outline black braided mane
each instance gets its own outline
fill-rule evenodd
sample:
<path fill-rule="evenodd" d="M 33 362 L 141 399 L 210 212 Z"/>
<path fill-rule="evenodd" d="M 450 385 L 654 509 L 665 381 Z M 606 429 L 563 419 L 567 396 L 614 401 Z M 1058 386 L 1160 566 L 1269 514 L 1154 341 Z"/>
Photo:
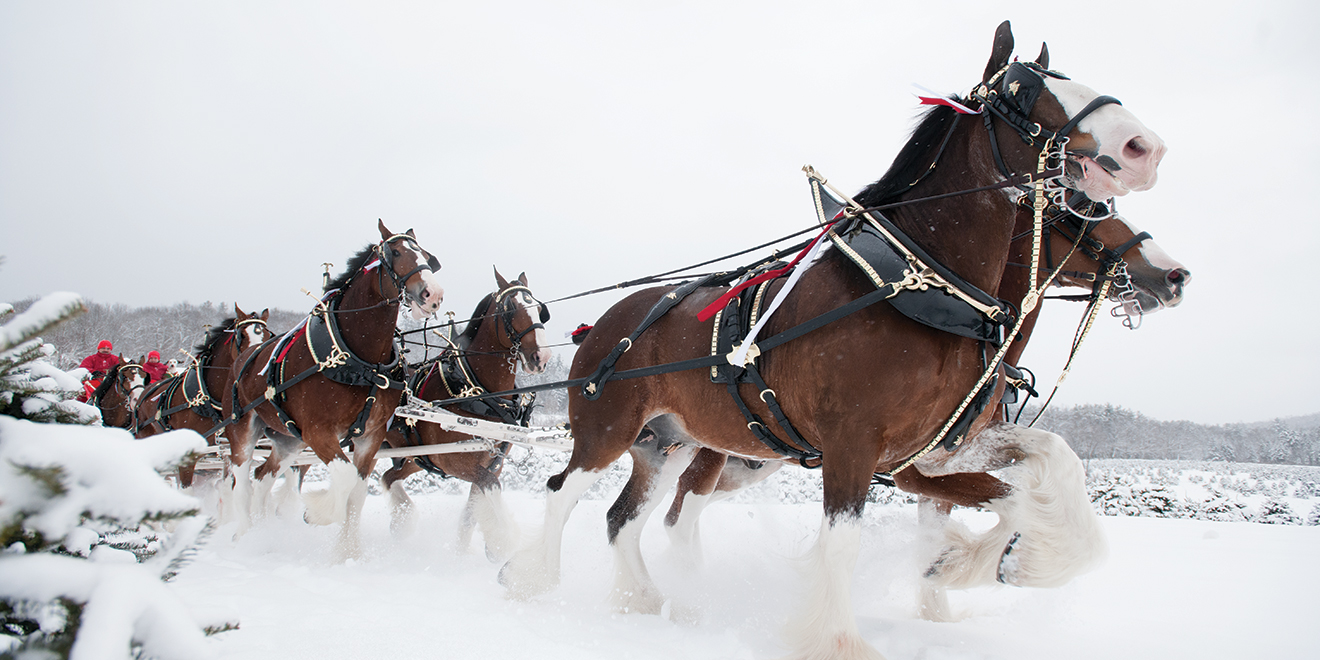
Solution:
<path fill-rule="evenodd" d="M 356 254 L 348 260 L 344 272 L 332 280 L 324 287 L 323 292 L 328 292 L 335 289 L 344 289 L 355 274 L 359 272 L 366 263 L 371 259 L 376 256 L 376 245 L 370 244 L 363 248 Z"/>
<path fill-rule="evenodd" d="M 458 339 L 459 345 L 465 348 L 470 345 L 475 338 L 479 330 L 485 314 L 485 310 L 489 307 L 495 294 L 491 293 L 486 295 L 477 305 L 464 330 Z"/>
<path fill-rule="evenodd" d="M 887 172 L 877 181 L 866 187 L 855 196 L 855 200 L 864 207 L 877 206 L 890 201 L 909 189 L 910 185 L 928 170 L 937 150 L 950 129 L 957 112 L 949 106 L 934 106 L 923 115 L 909 140 L 903 147 Z M 967 100 L 953 95 L 952 100 L 967 104 Z"/>
<path fill-rule="evenodd" d="M 219 324 L 211 327 L 208 331 L 202 342 L 194 347 L 194 355 L 198 363 L 207 363 L 213 355 L 215 350 L 222 344 L 227 335 L 231 333 L 237 322 L 236 317 L 231 317 L 224 320 Z"/>

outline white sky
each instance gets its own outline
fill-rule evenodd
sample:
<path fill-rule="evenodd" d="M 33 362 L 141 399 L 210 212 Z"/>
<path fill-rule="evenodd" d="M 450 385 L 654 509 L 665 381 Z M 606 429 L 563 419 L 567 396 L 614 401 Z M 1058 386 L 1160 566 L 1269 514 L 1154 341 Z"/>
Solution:
<path fill-rule="evenodd" d="M 538 296 L 549 299 L 704 260 L 803 228 L 814 220 L 800 166 L 810 162 L 844 190 L 854 191 L 883 174 L 917 114 L 912 82 L 945 93 L 967 91 L 983 71 L 996 24 L 1011 18 L 1020 55 L 1031 57 L 1048 40 L 1054 67 L 1123 103 L 1171 145 L 1156 189 L 1121 199 L 1120 209 L 1194 272 L 1185 303 L 1130 332 L 1106 316 L 1098 322 L 1056 403 L 1119 403 L 1157 418 L 1214 423 L 1320 412 L 1320 316 L 1309 297 L 1320 233 L 1307 193 L 1320 173 L 1316 34 L 1320 34 L 1320 8 L 1281 0 L 1211 6 L 1120 1 L 1103 4 L 806 2 L 666 3 L 569 2 L 405 3 L 258 2 L 192 3 L 5 2 L 0 9 L 0 301 L 70 289 L 98 302 L 155 305 L 201 301 L 302 310 L 310 305 L 299 289 L 319 290 L 321 262 L 336 264 L 376 237 L 376 217 L 398 231 L 410 227 L 442 261 L 448 308 L 463 318 L 493 285 L 492 263 L 510 277 L 525 269 Z M 1057 302 L 1024 360 L 1049 385 L 1057 374 L 1080 307 Z M 619 296 L 604 295 L 554 306 L 553 335 L 594 319 Z"/>

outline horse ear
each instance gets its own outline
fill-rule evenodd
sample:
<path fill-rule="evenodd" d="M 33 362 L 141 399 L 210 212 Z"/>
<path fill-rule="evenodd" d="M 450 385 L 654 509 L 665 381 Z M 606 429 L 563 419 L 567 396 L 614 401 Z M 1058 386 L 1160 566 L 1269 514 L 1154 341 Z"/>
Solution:
<path fill-rule="evenodd" d="M 383 240 L 387 240 L 393 235 L 387 227 L 383 224 L 383 220 L 378 218 L 378 226 L 382 239 Z"/>
<path fill-rule="evenodd" d="M 1042 42 L 1042 46 L 1040 54 L 1035 62 L 1045 69 L 1049 69 L 1049 55 L 1047 45 L 1046 43 Z"/>
<path fill-rule="evenodd" d="M 239 320 L 246 318 L 247 314 L 241 310 L 235 302 L 234 308 L 235 312 L 235 318 Z"/>
<path fill-rule="evenodd" d="M 270 312 L 268 307 L 261 312 L 260 317 L 262 321 L 268 321 Z"/>
<path fill-rule="evenodd" d="M 1013 51 L 1014 41 L 1011 31 L 1010 21 L 1006 20 L 996 29 L 992 53 L 983 76 L 983 82 L 987 82 L 999 71 L 1007 65 Z"/>
<path fill-rule="evenodd" d="M 499 272 L 497 267 L 493 267 L 495 276 L 499 289 L 504 290 L 502 289 L 508 288 L 509 284 L 503 277 Z"/>
<path fill-rule="evenodd" d="M 415 239 L 415 234 L 414 229 L 410 227 L 405 233 L 409 236 Z"/>
<path fill-rule="evenodd" d="M 526 286 L 528 282 L 527 283 L 527 278 L 525 272 L 522 272 L 517 279 L 522 285 Z"/>

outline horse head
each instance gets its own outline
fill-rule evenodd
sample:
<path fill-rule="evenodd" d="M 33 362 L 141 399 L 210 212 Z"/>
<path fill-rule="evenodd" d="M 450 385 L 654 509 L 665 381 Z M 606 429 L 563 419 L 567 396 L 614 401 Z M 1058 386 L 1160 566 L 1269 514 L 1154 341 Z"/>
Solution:
<path fill-rule="evenodd" d="M 146 386 L 150 381 L 150 376 L 142 366 L 143 360 L 134 361 L 125 359 L 121 354 L 119 363 L 108 372 L 101 384 L 92 395 L 91 400 L 102 412 L 103 420 L 113 426 L 127 427 L 131 425 L 133 413 Z"/>
<path fill-rule="evenodd" d="M 274 336 L 268 326 L 269 312 L 268 308 L 259 313 L 246 313 L 235 304 L 235 317 L 232 330 L 236 337 L 235 341 L 231 342 L 233 359 L 252 346 L 258 346 Z"/>
<path fill-rule="evenodd" d="M 536 299 L 529 288 L 525 272 L 512 282 L 507 281 L 496 269 L 495 276 L 499 289 L 492 302 L 499 320 L 497 333 L 503 333 L 502 343 L 512 351 L 517 353 L 526 372 L 536 374 L 544 372 L 553 353 L 546 346 L 546 333 L 543 325 L 551 318 L 545 304 Z"/>
<path fill-rule="evenodd" d="M 1145 232 L 1136 227 L 1126 217 L 1116 215 L 1098 223 L 1089 235 L 1106 247 L 1101 253 L 1103 260 L 1118 260 L 1115 284 L 1110 293 L 1110 299 L 1119 301 L 1134 300 L 1142 313 L 1152 313 L 1166 307 L 1174 307 L 1182 302 L 1184 287 L 1190 282 L 1191 274 L 1189 270 L 1170 256 Z M 1126 287 L 1130 287 L 1133 298 L 1124 298 Z M 1122 281 L 1124 272 L 1128 282 Z"/>
<path fill-rule="evenodd" d="M 1093 200 L 1100 201 L 1153 187 L 1157 180 L 1157 168 L 1166 151 L 1165 143 L 1113 97 L 1103 96 L 1049 68 L 1048 49 L 1044 46 L 1035 62 L 1009 62 L 1014 40 L 1006 20 L 997 30 L 992 53 L 981 83 L 970 97 L 982 103 L 983 111 L 1007 124 L 1028 143 L 1058 148 L 1064 169 L 1063 182 L 1067 187 L 1084 192 Z"/>
<path fill-rule="evenodd" d="M 443 290 L 434 274 L 441 268 L 439 260 L 419 245 L 411 228 L 401 234 L 392 233 L 381 221 L 377 221 L 382 240 L 377 249 L 381 259 L 398 290 L 406 295 L 411 307 L 413 317 L 419 319 L 436 313 L 443 300 Z"/>

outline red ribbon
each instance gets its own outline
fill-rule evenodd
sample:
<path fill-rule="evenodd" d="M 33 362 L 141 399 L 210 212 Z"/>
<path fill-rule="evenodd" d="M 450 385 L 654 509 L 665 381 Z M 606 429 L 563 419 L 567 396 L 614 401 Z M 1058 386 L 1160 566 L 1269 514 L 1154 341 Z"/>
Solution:
<path fill-rule="evenodd" d="M 831 222 L 822 232 L 787 265 L 781 268 L 766 272 L 734 287 L 698 313 L 697 317 L 699 321 L 705 322 L 726 306 L 731 299 L 747 288 L 778 277 L 791 271 L 796 264 L 811 250 L 832 227 L 835 222 Z"/>

